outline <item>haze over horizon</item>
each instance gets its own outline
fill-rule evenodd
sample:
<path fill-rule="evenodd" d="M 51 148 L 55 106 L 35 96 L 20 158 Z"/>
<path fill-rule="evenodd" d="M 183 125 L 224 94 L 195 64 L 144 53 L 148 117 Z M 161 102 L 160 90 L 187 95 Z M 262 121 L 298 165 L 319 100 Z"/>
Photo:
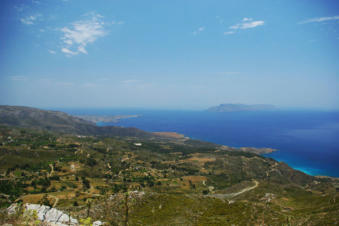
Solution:
<path fill-rule="evenodd" d="M 338 89 L 339 85 L 338 63 L 339 29 L 339 3 L 334 0 L 305 0 L 249 1 L 241 0 L 221 1 L 181 0 L 167 1 L 127 1 L 31 0 L 5 0 L 1 2 L 0 27 L 0 105 L 20 105 L 42 107 L 99 107 L 187 109 L 203 109 L 224 103 L 263 104 L 271 104 L 284 108 L 339 109 Z"/>

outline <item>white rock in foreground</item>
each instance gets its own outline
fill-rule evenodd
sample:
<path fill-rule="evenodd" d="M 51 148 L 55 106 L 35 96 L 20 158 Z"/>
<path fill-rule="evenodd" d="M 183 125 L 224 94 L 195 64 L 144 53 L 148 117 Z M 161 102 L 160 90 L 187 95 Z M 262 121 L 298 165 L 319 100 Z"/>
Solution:
<path fill-rule="evenodd" d="M 71 226 L 72 225 L 78 225 L 78 221 L 59 210 L 52 208 L 48 206 L 36 204 L 25 204 L 24 207 L 25 208 L 25 212 L 31 212 L 36 211 L 38 219 L 43 222 L 50 223 L 49 225 L 68 226 L 70 221 Z M 12 204 L 7 210 L 9 214 L 11 214 L 15 213 L 18 206 L 17 204 Z"/>
<path fill-rule="evenodd" d="M 105 225 L 100 221 L 97 221 L 93 222 L 92 226 L 100 226 Z"/>

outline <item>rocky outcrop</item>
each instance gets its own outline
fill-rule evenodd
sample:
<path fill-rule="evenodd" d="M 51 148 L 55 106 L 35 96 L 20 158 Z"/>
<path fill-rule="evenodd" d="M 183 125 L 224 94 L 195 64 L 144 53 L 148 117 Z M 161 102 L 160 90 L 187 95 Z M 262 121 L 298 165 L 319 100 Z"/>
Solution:
<path fill-rule="evenodd" d="M 36 213 L 37 217 L 37 219 L 50 225 L 54 225 L 63 226 L 71 225 L 76 226 L 74 225 L 79 225 L 77 220 L 69 216 L 61 211 L 56 209 L 57 208 L 52 208 L 48 206 L 36 204 L 28 204 L 28 203 L 23 206 L 24 210 L 24 214 L 31 214 Z M 12 204 L 7 210 L 9 215 L 10 214 L 15 214 L 18 209 L 18 205 L 16 204 Z"/>
<path fill-rule="evenodd" d="M 93 222 L 92 226 L 100 226 L 104 225 L 104 223 L 100 221 L 96 221 L 94 222 Z"/>

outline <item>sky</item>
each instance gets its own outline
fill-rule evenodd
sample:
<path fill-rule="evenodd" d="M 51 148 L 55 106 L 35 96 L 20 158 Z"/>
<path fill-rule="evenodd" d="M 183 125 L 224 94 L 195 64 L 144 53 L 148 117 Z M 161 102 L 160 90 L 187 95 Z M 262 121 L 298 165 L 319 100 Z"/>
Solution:
<path fill-rule="evenodd" d="M 98 0 L 94 1 L 76 0 L 0 0 L 0 105 L 19 105 L 39 107 L 126 108 L 191 109 L 203 109 L 223 103 L 264 104 L 273 104 L 281 108 L 339 109 L 339 1 L 333 0 L 174 0 L 167 1 L 155 0 Z"/>

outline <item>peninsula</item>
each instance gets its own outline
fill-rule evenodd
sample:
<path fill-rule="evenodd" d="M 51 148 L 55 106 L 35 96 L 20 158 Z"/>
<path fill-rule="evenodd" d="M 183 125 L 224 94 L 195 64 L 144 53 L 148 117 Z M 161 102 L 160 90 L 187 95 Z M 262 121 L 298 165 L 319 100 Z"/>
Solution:
<path fill-rule="evenodd" d="M 137 118 L 141 116 L 139 115 L 115 115 L 111 116 L 103 115 L 104 116 L 96 115 L 76 115 L 75 117 L 81 118 L 81 119 L 95 123 L 101 122 L 108 123 L 116 123 L 120 121 L 122 119 L 133 118 Z"/>

